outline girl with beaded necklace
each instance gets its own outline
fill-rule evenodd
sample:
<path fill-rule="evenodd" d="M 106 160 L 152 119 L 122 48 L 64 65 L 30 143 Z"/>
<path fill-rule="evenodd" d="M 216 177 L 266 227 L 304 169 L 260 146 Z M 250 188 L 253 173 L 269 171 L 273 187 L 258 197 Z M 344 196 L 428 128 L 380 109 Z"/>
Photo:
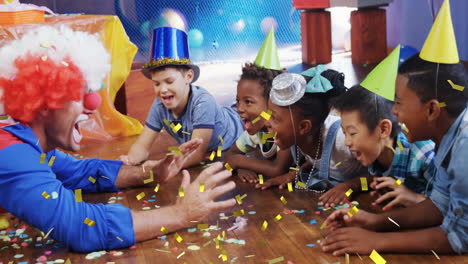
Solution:
<path fill-rule="evenodd" d="M 340 126 L 340 118 L 330 113 L 330 100 L 346 91 L 343 74 L 333 70 L 324 70 L 323 65 L 319 65 L 302 73 L 302 75 L 289 73 L 284 73 L 277 76 L 273 81 L 268 107 L 272 112 L 271 118 L 266 124 L 270 132 L 276 132 L 275 143 L 281 149 L 290 148 L 297 168 L 291 168 L 291 172 L 280 179 L 274 177 L 275 184 L 266 182 L 266 185 L 278 185 L 281 189 L 289 182 L 294 180 L 296 189 L 304 189 L 321 193 L 342 182 L 365 173 L 365 169 L 355 159 L 345 144 L 345 138 Z"/>

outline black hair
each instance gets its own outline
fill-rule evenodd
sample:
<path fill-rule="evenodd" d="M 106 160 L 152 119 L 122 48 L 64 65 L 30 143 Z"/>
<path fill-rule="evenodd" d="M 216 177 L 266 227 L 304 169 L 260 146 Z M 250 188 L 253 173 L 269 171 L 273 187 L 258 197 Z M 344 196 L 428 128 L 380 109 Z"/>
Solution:
<path fill-rule="evenodd" d="M 346 92 L 340 96 L 334 101 L 333 106 L 336 109 L 341 112 L 345 112 L 358 111 L 360 120 L 365 124 L 371 132 L 375 130 L 381 120 L 387 119 L 391 121 L 392 125 L 392 130 L 390 136 L 395 139 L 401 130 L 398 124 L 397 118 L 391 111 L 393 104 L 394 103 L 378 95 L 373 93 L 359 85 L 355 85 Z"/>
<path fill-rule="evenodd" d="M 272 86 L 272 82 L 275 77 L 280 74 L 287 71 L 285 69 L 281 70 L 276 70 L 268 69 L 258 66 L 253 63 L 246 63 L 242 68 L 242 73 L 239 80 L 254 80 L 259 82 L 261 87 L 264 89 L 263 92 L 264 98 L 268 100 L 270 92 Z"/>
<path fill-rule="evenodd" d="M 330 103 L 332 99 L 344 93 L 347 89 L 344 84 L 344 74 L 331 69 L 328 69 L 321 73 L 321 75 L 329 80 L 333 88 L 325 93 L 305 93 L 303 97 L 293 105 L 300 109 L 302 115 L 312 121 L 314 127 L 319 128 L 324 121 L 330 113 L 331 103 Z M 310 81 L 311 77 L 305 76 L 307 82 Z"/>
<path fill-rule="evenodd" d="M 446 109 L 449 115 L 456 118 L 466 107 L 467 101 L 466 88 L 464 93 L 453 88 L 448 81 L 449 80 L 455 84 L 463 87 L 467 87 L 466 73 L 463 63 L 449 64 L 435 63 L 426 61 L 420 58 L 418 53 L 404 62 L 399 68 L 399 74 L 408 78 L 408 88 L 415 92 L 423 104 L 433 99 L 435 99 L 446 104 Z"/>

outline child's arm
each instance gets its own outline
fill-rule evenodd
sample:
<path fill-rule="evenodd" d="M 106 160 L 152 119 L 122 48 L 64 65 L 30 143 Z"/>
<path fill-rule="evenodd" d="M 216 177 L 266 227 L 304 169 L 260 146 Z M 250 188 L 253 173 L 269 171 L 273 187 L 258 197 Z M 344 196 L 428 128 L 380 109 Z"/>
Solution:
<path fill-rule="evenodd" d="M 361 192 L 362 188 L 361 187 L 361 182 L 360 177 L 366 177 L 368 183 L 372 181 L 372 177 L 368 175 L 369 176 L 364 176 L 352 178 L 352 179 L 337 185 L 318 198 L 324 205 L 324 207 L 333 207 L 338 204 L 342 204 L 350 199 L 351 195 L 348 197 L 345 193 L 350 189 L 352 189 L 354 194 Z"/>
<path fill-rule="evenodd" d="M 237 154 L 231 155 L 226 158 L 226 162 L 230 164 L 233 169 L 243 169 L 250 170 L 268 177 L 274 177 L 282 174 L 286 172 L 289 165 L 293 161 L 290 153 L 290 149 L 286 149 L 284 150 L 280 150 L 277 154 L 276 160 L 274 161 L 262 160 L 254 158 L 248 157 L 242 154 Z"/>
<path fill-rule="evenodd" d="M 191 156 L 191 157 L 184 162 L 183 167 L 183 168 L 187 168 L 198 164 L 203 160 L 206 152 L 207 152 L 210 141 L 212 136 L 213 130 L 214 129 L 199 128 L 198 129 L 194 129 L 192 132 L 192 139 L 199 138 L 203 140 L 203 141 L 197 149 Z"/>
<path fill-rule="evenodd" d="M 124 164 L 129 165 L 135 165 L 140 163 L 144 161 L 148 158 L 151 147 L 154 142 L 158 137 L 159 133 L 149 127 L 145 126 L 142 132 L 135 143 L 131 147 L 128 155 L 124 155 L 120 157 L 120 160 L 124 162 Z"/>

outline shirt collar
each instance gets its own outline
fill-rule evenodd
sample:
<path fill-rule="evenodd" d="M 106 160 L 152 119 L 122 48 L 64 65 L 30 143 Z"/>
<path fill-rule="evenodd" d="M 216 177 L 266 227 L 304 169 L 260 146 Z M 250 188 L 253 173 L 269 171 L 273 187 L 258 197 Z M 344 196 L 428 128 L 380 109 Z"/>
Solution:
<path fill-rule="evenodd" d="M 31 128 L 27 126 L 20 123 L 16 123 L 18 124 L 15 124 L 3 127 L 3 131 L 4 130 L 10 133 L 25 143 L 29 144 L 30 145 L 36 149 L 41 153 L 43 152 L 36 136 Z"/>

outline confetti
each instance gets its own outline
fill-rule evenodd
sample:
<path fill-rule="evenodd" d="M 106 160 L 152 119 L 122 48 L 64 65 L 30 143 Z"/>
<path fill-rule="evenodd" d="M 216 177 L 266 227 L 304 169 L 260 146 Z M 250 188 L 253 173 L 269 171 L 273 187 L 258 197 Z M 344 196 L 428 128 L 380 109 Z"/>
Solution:
<path fill-rule="evenodd" d="M 403 182 L 399 179 L 397 179 L 394 184 L 395 187 L 397 187 L 401 185 L 402 183 Z"/>
<path fill-rule="evenodd" d="M 261 227 L 261 231 L 265 231 L 266 230 L 268 226 L 268 222 L 265 220 L 262 225 Z"/>
<path fill-rule="evenodd" d="M 441 102 L 436 105 L 441 108 L 442 108 L 447 106 L 445 102 Z"/>
<path fill-rule="evenodd" d="M 165 125 L 170 126 L 169 121 L 168 120 L 164 118 L 163 120 L 164 124 L 167 124 Z"/>
<path fill-rule="evenodd" d="M 361 185 L 361 190 L 364 191 L 368 191 L 368 187 L 367 178 L 365 177 L 360 177 Z"/>
<path fill-rule="evenodd" d="M 385 260 L 377 251 L 373 250 L 370 255 L 369 257 L 372 259 L 375 264 L 385 264 L 386 262 Z"/>
<path fill-rule="evenodd" d="M 306 244 L 307 247 L 315 247 L 315 244 Z"/>
<path fill-rule="evenodd" d="M 259 184 L 264 184 L 264 182 L 263 175 L 261 174 L 258 175 L 259 179 Z"/>
<path fill-rule="evenodd" d="M 236 195 L 235 198 L 238 204 L 241 205 L 242 203 L 242 198 L 241 200 L 240 195 Z"/>
<path fill-rule="evenodd" d="M 149 170 L 150 177 L 151 178 L 147 179 L 144 180 L 144 184 L 150 183 L 154 181 L 154 174 L 152 169 Z"/>
<path fill-rule="evenodd" d="M 300 181 L 299 180 L 296 184 L 300 187 L 302 188 L 306 188 L 306 184 Z"/>
<path fill-rule="evenodd" d="M 404 123 L 400 123 L 401 128 L 407 133 L 409 133 L 409 129 L 407 127 Z"/>
<path fill-rule="evenodd" d="M 119 241 L 123 242 L 123 239 L 118 236 L 116 237 Z"/>
<path fill-rule="evenodd" d="M 452 87 L 454 89 L 460 91 L 464 91 L 464 87 L 463 86 L 454 84 L 451 80 L 447 80 Z"/>
<path fill-rule="evenodd" d="M 178 146 L 170 146 L 172 147 L 168 147 L 168 150 L 175 153 L 179 156 L 183 156 L 183 154 L 179 148 Z"/>
<path fill-rule="evenodd" d="M 256 118 L 252 121 L 252 124 L 254 124 L 261 120 L 260 116 Z"/>
<path fill-rule="evenodd" d="M 260 115 L 260 116 L 266 120 L 269 120 L 271 117 L 272 111 L 270 110 L 266 111 L 268 112 L 262 111 Z"/>
<path fill-rule="evenodd" d="M 183 126 L 179 123 L 176 125 L 171 124 L 171 128 L 174 133 L 177 133 L 182 127 Z"/>
<path fill-rule="evenodd" d="M 40 164 L 44 164 L 46 159 L 46 154 L 44 153 L 43 152 L 40 156 Z"/>
<path fill-rule="evenodd" d="M 78 204 L 78 202 L 82 202 L 82 189 L 77 189 L 74 191 L 75 195 L 75 200 Z"/>
<path fill-rule="evenodd" d="M 404 149 L 404 147 L 400 141 L 397 141 L 397 144 L 400 151 L 403 151 Z"/>
<path fill-rule="evenodd" d="M 51 46 L 50 42 L 49 41 L 45 41 L 43 42 L 39 45 L 43 48 L 50 48 Z"/>
<path fill-rule="evenodd" d="M 439 259 L 440 261 L 440 258 L 437 253 L 433 250 L 431 250 L 431 251 L 438 261 Z"/>
<path fill-rule="evenodd" d="M 397 222 L 392 219 L 393 218 L 388 217 L 388 220 L 392 222 L 394 224 L 400 228 L 400 226 Z"/>
<path fill-rule="evenodd" d="M 214 152 L 213 150 L 209 158 L 210 161 L 214 161 L 213 160 L 216 154 L 215 150 Z"/>
<path fill-rule="evenodd" d="M 348 253 L 345 253 L 345 264 L 350 264 L 350 257 Z"/>
<path fill-rule="evenodd" d="M 389 147 L 395 155 L 396 151 L 393 146 L 389 146 Z"/>
<path fill-rule="evenodd" d="M 284 257 L 283 256 L 281 257 L 277 257 L 279 258 L 272 259 L 268 261 L 268 264 L 274 264 L 279 262 L 284 261 Z"/>
<path fill-rule="evenodd" d="M 50 195 L 46 192 L 44 191 L 42 194 L 42 195 L 45 199 L 49 199 L 50 197 Z"/>
<path fill-rule="evenodd" d="M 54 227 L 53 227 L 44 235 L 43 236 L 44 241 L 46 238 L 47 240 L 47 238 L 51 233 L 54 229 Z"/>
<path fill-rule="evenodd" d="M 231 166 L 227 163 L 225 163 L 225 167 L 228 171 L 232 172 L 233 170 Z"/>
<path fill-rule="evenodd" d="M 208 229 L 208 224 L 198 224 L 197 227 L 200 231 L 201 230 Z"/>
<path fill-rule="evenodd" d="M 334 168 L 336 168 L 342 164 L 341 160 L 340 162 L 336 163 L 334 166 Z"/>
<path fill-rule="evenodd" d="M 220 134 L 219 137 L 218 137 L 222 145 L 226 144 L 225 143 L 223 138 Z"/>
<path fill-rule="evenodd" d="M 191 135 L 191 133 L 184 131 L 181 132 L 184 134 Z"/>
<path fill-rule="evenodd" d="M 314 225 L 317 224 L 317 221 L 314 219 L 310 220 L 309 223 L 310 225 Z"/>
<path fill-rule="evenodd" d="M 47 61 L 48 57 L 46 56 L 42 56 L 41 59 L 43 61 Z"/>
<path fill-rule="evenodd" d="M 290 167 L 289 170 L 295 171 L 299 171 L 299 168 L 294 167 Z"/>
<path fill-rule="evenodd" d="M 174 235 L 177 241 L 177 242 L 181 243 L 183 240 L 183 239 L 176 231 L 175 235 Z"/>
<path fill-rule="evenodd" d="M 351 188 L 347 190 L 345 194 L 347 197 L 351 197 L 350 196 L 353 192 L 353 191 Z"/>
<path fill-rule="evenodd" d="M 142 192 L 136 196 L 137 200 L 140 200 L 145 197 L 145 193 L 143 192 Z"/>
<path fill-rule="evenodd" d="M 274 220 L 278 222 L 279 221 L 283 218 L 282 217 L 279 213 L 277 216 L 275 216 Z"/>
<path fill-rule="evenodd" d="M 92 220 L 88 218 L 85 218 L 84 223 L 89 226 L 92 227 L 95 225 L 95 221 Z"/>
<path fill-rule="evenodd" d="M 67 62 L 63 61 L 60 63 L 66 67 L 70 66 L 69 65 Z"/>
<path fill-rule="evenodd" d="M 326 222 L 323 222 L 321 226 L 320 225 L 320 230 L 323 230 L 326 226 Z"/>
<path fill-rule="evenodd" d="M 160 187 L 160 184 L 157 184 L 154 189 L 154 192 L 158 192 Z"/>
<path fill-rule="evenodd" d="M 232 214 L 237 217 L 239 216 L 243 216 L 245 214 L 244 209 L 240 209 L 242 210 L 236 211 Z"/>
<path fill-rule="evenodd" d="M 168 229 L 163 226 L 160 228 L 160 231 L 164 233 L 165 234 L 167 234 L 169 232 Z"/>
<path fill-rule="evenodd" d="M 56 158 L 56 156 L 52 156 L 48 163 L 48 166 L 51 167 L 53 165 Z"/>
<path fill-rule="evenodd" d="M 176 257 L 178 259 L 184 255 L 185 255 L 185 251 L 183 252 Z M 180 242 L 179 241 L 179 243 L 180 243 Z"/>
<path fill-rule="evenodd" d="M 184 197 L 185 196 L 184 192 L 184 188 L 183 187 L 179 187 L 178 193 L 179 191 L 179 197 Z"/>
<path fill-rule="evenodd" d="M 292 183 L 293 182 L 288 182 L 290 183 L 287 183 L 288 190 L 289 192 L 293 192 Z"/>
<path fill-rule="evenodd" d="M 283 204 L 286 205 L 287 203 L 286 198 L 285 200 L 284 196 L 281 196 L 280 199 Z"/>
<path fill-rule="evenodd" d="M 353 217 L 359 210 L 355 205 L 354 207 L 350 209 L 347 213 L 349 216 L 349 217 Z"/>
<path fill-rule="evenodd" d="M 217 157 L 222 157 L 222 146 L 218 146 L 217 151 Z"/>
<path fill-rule="evenodd" d="M 94 184 L 96 181 L 96 179 L 90 176 L 89 175 L 88 179 L 90 182 Z"/>

